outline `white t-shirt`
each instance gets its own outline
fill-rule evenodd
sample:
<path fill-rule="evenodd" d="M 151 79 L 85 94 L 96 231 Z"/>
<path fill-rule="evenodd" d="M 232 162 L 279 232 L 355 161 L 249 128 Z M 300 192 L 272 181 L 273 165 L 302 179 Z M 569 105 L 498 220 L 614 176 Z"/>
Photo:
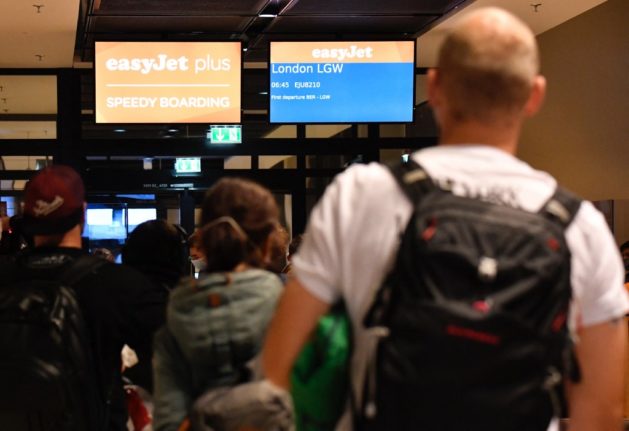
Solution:
<path fill-rule="evenodd" d="M 362 323 L 363 316 L 373 300 L 373 296 L 394 263 L 400 237 L 411 215 L 412 207 L 393 177 L 383 165 L 373 163 L 353 167 L 337 176 L 311 214 L 303 243 L 292 261 L 294 273 L 307 290 L 325 302 L 332 303 L 343 297 L 353 323 L 355 350 L 352 366 L 354 389 L 358 390 L 364 369 L 364 351 L 360 348 L 366 341 Z M 487 200 L 519 207 L 528 211 L 538 211 L 551 196 L 556 188 L 556 181 L 547 173 L 538 171 L 506 152 L 491 147 L 475 145 L 464 145 L 435 147 L 419 151 L 412 156 L 435 181 L 448 183 L 456 195 L 481 196 Z M 603 217 L 590 202 L 583 202 L 575 218 L 566 231 L 566 237 L 572 256 L 571 280 L 573 289 L 573 304 L 572 321 L 581 326 L 588 326 L 623 316 L 629 309 L 629 300 L 623 286 L 624 272 L 619 252 Z"/>

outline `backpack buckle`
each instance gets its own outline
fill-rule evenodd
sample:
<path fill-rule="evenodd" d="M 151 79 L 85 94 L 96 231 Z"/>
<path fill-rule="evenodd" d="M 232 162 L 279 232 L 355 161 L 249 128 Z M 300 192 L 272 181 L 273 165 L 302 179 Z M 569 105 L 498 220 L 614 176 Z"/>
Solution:
<path fill-rule="evenodd" d="M 562 223 L 566 223 L 571 219 L 571 215 L 567 208 L 560 202 L 558 200 L 552 199 L 546 205 L 546 211 L 559 219 Z"/>
<path fill-rule="evenodd" d="M 478 266 L 478 275 L 481 280 L 485 282 L 490 282 L 494 281 L 497 275 L 498 269 L 498 263 L 496 259 L 489 257 L 483 256 L 480 260 Z"/>
<path fill-rule="evenodd" d="M 375 326 L 368 329 L 367 330 L 368 335 L 376 338 L 379 339 L 388 337 L 390 335 L 390 331 L 388 327 L 382 326 Z"/>
<path fill-rule="evenodd" d="M 426 172 L 422 169 L 415 169 L 415 170 L 405 173 L 403 177 L 403 181 L 407 184 L 411 184 L 415 182 L 424 180 L 428 178 L 428 176 Z"/>

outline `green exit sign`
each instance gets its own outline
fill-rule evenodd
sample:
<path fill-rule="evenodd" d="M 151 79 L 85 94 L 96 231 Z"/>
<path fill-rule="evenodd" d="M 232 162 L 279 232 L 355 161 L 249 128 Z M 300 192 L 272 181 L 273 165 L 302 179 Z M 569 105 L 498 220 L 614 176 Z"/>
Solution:
<path fill-rule="evenodd" d="M 176 173 L 196 173 L 201 172 L 201 163 L 200 158 L 176 158 L 175 165 L 175 169 Z"/>
<path fill-rule="evenodd" d="M 236 126 L 211 126 L 210 130 L 207 134 L 211 144 L 238 144 L 242 143 L 242 129 L 240 125 Z"/>

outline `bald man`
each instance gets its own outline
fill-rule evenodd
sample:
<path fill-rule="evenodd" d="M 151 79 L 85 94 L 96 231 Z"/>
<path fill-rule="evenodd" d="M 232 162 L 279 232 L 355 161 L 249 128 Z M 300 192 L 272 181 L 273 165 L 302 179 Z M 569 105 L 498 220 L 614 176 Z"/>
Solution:
<path fill-rule="evenodd" d="M 436 183 L 448 188 L 453 194 L 531 213 L 541 211 L 554 193 L 558 184 L 551 175 L 534 169 L 515 157 L 521 128 L 525 119 L 537 113 L 544 99 L 546 81 L 539 73 L 538 51 L 534 35 L 524 23 L 505 11 L 489 7 L 472 12 L 458 22 L 446 38 L 440 50 L 437 68 L 428 72 L 428 97 L 441 131 L 439 146 L 415 152 L 412 157 Z M 288 387 L 292 364 L 319 317 L 338 299 L 344 299 L 353 324 L 354 348 L 351 371 L 354 404 L 362 407 L 368 354 L 373 345 L 364 325 L 364 319 L 382 282 L 393 267 L 401 238 L 414 208 L 387 168 L 376 163 L 350 168 L 336 178 L 311 214 L 304 242 L 293 260 L 294 279 L 288 284 L 268 334 L 263 353 L 263 365 L 267 378 L 277 386 Z M 570 252 L 563 261 L 568 267 L 572 297 L 568 320 L 575 339 L 581 379 L 567 388 L 571 430 L 608 431 L 620 429 L 626 330 L 620 319 L 629 308 L 629 301 L 623 287 L 623 271 L 620 257 L 603 217 L 589 202 L 583 201 L 576 207 L 574 218 L 565 231 L 565 240 Z M 456 407 L 465 408 L 466 397 L 475 397 L 480 389 L 491 394 L 494 387 L 478 386 L 433 402 L 443 423 L 420 424 L 423 415 L 434 415 L 418 400 L 415 419 L 404 422 L 408 411 L 403 411 L 387 425 L 368 428 L 356 421 L 354 427 L 360 429 L 419 429 L 429 431 L 511 430 L 542 431 L 558 429 L 558 421 L 551 411 L 545 418 L 540 411 L 521 411 L 510 421 L 508 416 L 500 423 L 491 421 L 498 411 L 475 412 L 478 419 L 469 419 Z M 458 331 L 457 335 L 488 342 L 494 340 L 481 333 Z M 536 415 L 541 418 L 534 426 L 519 425 L 520 419 Z M 432 401 L 419 384 L 414 392 L 419 400 Z M 391 393 L 394 417 L 396 402 L 409 406 L 409 401 Z M 468 367 L 463 357 L 460 368 Z"/>

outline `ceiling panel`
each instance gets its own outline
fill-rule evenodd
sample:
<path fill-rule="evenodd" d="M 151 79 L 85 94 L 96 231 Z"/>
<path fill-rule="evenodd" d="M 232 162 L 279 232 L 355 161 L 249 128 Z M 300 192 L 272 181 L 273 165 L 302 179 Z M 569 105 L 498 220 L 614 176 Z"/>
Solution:
<path fill-rule="evenodd" d="M 420 1 L 404 0 L 389 0 L 385 1 L 377 0 L 298 0 L 291 3 L 282 13 L 284 15 L 343 15 L 372 14 L 381 16 L 386 15 L 407 15 L 430 14 L 442 14 L 446 12 L 456 5 L 464 2 L 464 0 L 424 0 Z"/>
<path fill-rule="evenodd" d="M 95 39 L 120 39 L 121 35 L 144 40 L 151 34 L 163 40 L 186 40 L 186 36 L 199 39 L 240 39 L 252 51 L 245 54 L 244 61 L 264 61 L 268 56 L 268 37 L 289 40 L 361 39 L 406 39 L 421 33 L 437 19 L 456 6 L 470 0 L 426 0 L 422 1 L 394 0 L 385 2 L 373 0 L 238 0 L 228 2 L 219 0 L 165 0 L 157 2 L 150 0 L 94 0 L 94 12 L 88 15 L 86 27 L 86 37 L 82 38 L 83 45 L 78 47 L 83 61 L 92 61 L 91 42 Z"/>
<path fill-rule="evenodd" d="M 332 37 L 336 35 L 343 35 L 343 39 L 347 40 L 357 35 L 387 35 L 391 39 L 412 36 L 437 18 L 436 16 L 322 16 L 278 16 L 265 32 L 270 33 L 290 33 L 294 34 L 307 33 L 325 34 Z"/>
<path fill-rule="evenodd" d="M 195 33 L 202 33 L 219 36 L 224 35 L 240 34 L 245 30 L 251 19 L 247 17 L 231 16 L 115 16 L 94 16 L 93 21 L 92 33 L 118 33 L 123 32 L 131 36 L 135 33 L 154 33 L 158 35 L 173 33 L 192 33 L 199 36 Z"/>
<path fill-rule="evenodd" d="M 56 0 L 52 2 L 44 2 L 40 1 L 32 2 L 9 0 L 0 1 L 0 68 L 35 68 L 72 67 L 75 39 L 79 14 L 79 0 Z"/>

